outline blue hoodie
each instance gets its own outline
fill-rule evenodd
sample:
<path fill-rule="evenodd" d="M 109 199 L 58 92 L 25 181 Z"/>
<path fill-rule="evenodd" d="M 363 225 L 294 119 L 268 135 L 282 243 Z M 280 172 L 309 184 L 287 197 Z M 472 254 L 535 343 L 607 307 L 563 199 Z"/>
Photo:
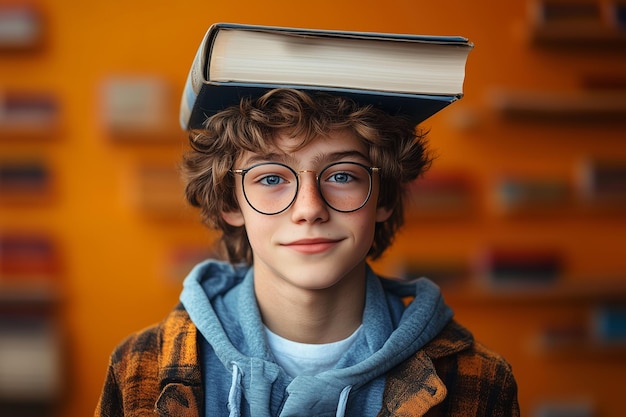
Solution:
<path fill-rule="evenodd" d="M 437 286 L 425 279 L 404 283 L 378 277 L 368 267 L 366 277 L 366 296 L 362 331 L 335 368 L 312 376 L 291 377 L 276 363 L 265 339 L 264 328 L 254 294 L 253 268 L 233 266 L 227 263 L 209 260 L 197 265 L 185 280 L 181 301 L 202 336 L 203 342 L 201 347 L 207 416 L 255 417 L 278 416 L 375 416 L 381 408 L 386 373 L 419 350 L 439 333 L 452 317 L 452 311 L 444 302 Z M 415 297 L 407 307 L 403 301 L 404 297 Z"/>

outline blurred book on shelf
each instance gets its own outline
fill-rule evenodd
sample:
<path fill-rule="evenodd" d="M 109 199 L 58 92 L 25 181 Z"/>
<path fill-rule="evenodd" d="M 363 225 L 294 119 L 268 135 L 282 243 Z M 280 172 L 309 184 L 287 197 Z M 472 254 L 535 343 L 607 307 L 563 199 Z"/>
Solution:
<path fill-rule="evenodd" d="M 534 215 L 551 214 L 562 214 L 571 207 L 573 202 L 571 186 L 567 180 L 559 178 L 540 177 L 538 178 L 527 178 L 509 176 L 500 178 L 497 182 L 495 189 L 495 206 L 498 211 L 505 214 L 530 214 Z"/>
<path fill-rule="evenodd" d="M 580 184 L 582 198 L 584 203 L 596 209 L 601 209 L 605 211 L 614 211 L 626 213 L 626 161 L 590 159 L 585 161 L 581 166 L 580 175 L 581 179 Z"/>
<path fill-rule="evenodd" d="M 51 318 L 43 316 L 16 316 L 0 314 L 0 410 L 2 404 L 6 403 L 27 405 L 31 403 L 54 403 L 58 400 L 63 388 L 63 359 L 61 333 Z"/>
<path fill-rule="evenodd" d="M 183 183 L 175 163 L 156 162 L 141 162 L 136 166 L 128 183 L 130 187 L 126 193 L 126 198 L 130 205 L 147 215 L 154 218 L 169 219 L 177 219 L 181 220 L 189 217 L 190 209 L 185 200 Z"/>
<path fill-rule="evenodd" d="M 52 138 L 60 126 L 60 107 L 57 97 L 50 93 L 37 91 L 5 91 L 0 93 L 0 138 L 4 141 L 33 137 L 47 139 Z"/>
<path fill-rule="evenodd" d="M 594 338 L 598 343 L 609 344 L 617 344 L 626 348 L 626 301 L 621 304 L 610 304 L 598 305 L 592 314 L 593 334 Z"/>
<path fill-rule="evenodd" d="M 104 131 L 114 140 L 132 141 L 139 140 L 148 142 L 159 141 L 170 139 L 174 132 L 178 133 L 177 119 L 172 107 L 170 87 L 164 78 L 156 76 L 145 75 L 110 76 L 101 82 L 98 111 Z"/>
<path fill-rule="evenodd" d="M 573 346 L 583 346 L 588 344 L 590 340 L 590 333 L 588 323 L 584 322 L 576 321 L 574 322 L 553 324 L 555 323 L 545 323 L 538 336 L 537 343 L 537 348 L 542 351 L 561 349 L 567 349 Z"/>
<path fill-rule="evenodd" d="M 610 1 L 598 0 L 538 0 L 530 3 L 529 36 L 531 43 L 538 46 L 557 48 L 589 48 L 618 50 L 626 46 L 626 5 L 623 1 L 615 0 Z"/>
<path fill-rule="evenodd" d="M 542 325 L 538 332 L 533 345 L 535 352 L 541 354 L 570 354 L 605 355 L 614 354 L 622 356 L 626 353 L 626 295 L 623 284 L 621 289 L 616 286 L 613 293 L 604 295 L 580 294 L 576 296 L 568 296 L 570 304 L 574 302 L 582 309 L 582 315 L 561 318 L 560 322 L 547 322 Z M 609 291 L 608 287 L 602 291 Z"/>
<path fill-rule="evenodd" d="M 63 389 L 64 367 L 63 337 L 57 315 L 60 266 L 58 250 L 54 241 L 46 235 L 27 232 L 0 232 L 0 415 L 4 412 L 4 406 L 9 403 L 17 415 L 24 415 L 25 410 L 32 409 L 33 405 L 43 405 L 56 403 Z"/>
<path fill-rule="evenodd" d="M 443 288 L 453 288 L 471 285 L 470 278 L 472 273 L 469 263 L 461 259 L 451 258 L 449 259 L 408 259 L 403 261 L 398 273 L 402 280 L 412 281 L 421 278 L 427 278 Z"/>
<path fill-rule="evenodd" d="M 0 300 L 7 304 L 20 301 L 29 302 L 44 301 L 55 295 L 61 268 L 58 250 L 54 241 L 49 237 L 41 234 L 10 232 L 2 232 L 0 236 Z"/>
<path fill-rule="evenodd" d="M 497 288 L 522 289 L 535 286 L 549 286 L 558 283 L 562 275 L 564 266 L 561 251 L 554 249 L 520 248 L 495 248 L 485 252 L 479 261 L 479 271 L 488 287 Z"/>
<path fill-rule="evenodd" d="M 597 72 L 590 72 L 582 74 L 580 78 L 580 86 L 583 90 L 590 91 L 619 91 L 626 92 L 626 76 L 617 69 L 604 69 L 604 68 Z"/>
<path fill-rule="evenodd" d="M 473 183 L 468 172 L 431 171 L 412 183 L 407 194 L 407 207 L 406 212 L 408 218 L 433 217 L 462 217 L 470 215 L 475 212 L 476 197 Z"/>
<path fill-rule="evenodd" d="M 19 204 L 42 203 L 47 202 L 53 195 L 53 184 L 52 175 L 48 166 L 43 162 L 37 158 L 3 158 L 0 162 L 0 205 Z"/>
<path fill-rule="evenodd" d="M 531 412 L 531 417 L 594 417 L 598 415 L 596 408 L 591 401 L 578 399 L 566 400 L 559 400 L 545 401 L 535 406 Z"/>
<path fill-rule="evenodd" d="M 31 4 L 21 4 L 18 2 L 10 2 L 0 5 L 0 52 L 31 50 L 41 45 L 44 37 L 43 30 L 43 20 L 41 12 Z"/>

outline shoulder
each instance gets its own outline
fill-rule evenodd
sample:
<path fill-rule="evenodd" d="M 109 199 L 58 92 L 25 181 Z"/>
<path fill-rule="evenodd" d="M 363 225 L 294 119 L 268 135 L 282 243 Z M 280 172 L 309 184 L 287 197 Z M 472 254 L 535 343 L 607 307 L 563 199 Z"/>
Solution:
<path fill-rule="evenodd" d="M 500 355 L 492 351 L 476 341 L 470 331 L 452 319 L 438 335 L 414 355 L 389 373 L 383 397 L 383 415 L 419 415 L 455 417 L 518 417 L 517 387 L 509 363 Z"/>
<path fill-rule="evenodd" d="M 156 378 L 158 370 L 171 364 L 174 359 L 178 362 L 194 362 L 196 358 L 196 329 L 182 305 L 178 305 L 159 323 L 149 326 L 126 337 L 114 350 L 110 359 L 110 366 L 119 378 L 125 379 L 137 372 L 147 373 L 152 372 Z M 193 353 L 185 355 L 180 352 L 188 352 L 190 349 Z"/>
<path fill-rule="evenodd" d="M 200 366 L 197 360 L 196 331 L 186 311 L 179 305 L 161 322 L 130 335 L 117 346 L 111 355 L 105 381 L 96 411 L 96 416 L 124 415 L 143 415 L 152 414 L 156 403 L 164 387 L 164 381 L 184 381 L 189 386 L 200 386 Z"/>
<path fill-rule="evenodd" d="M 471 332 L 466 328 L 454 320 L 451 320 L 437 337 L 427 344 L 424 349 L 426 354 L 431 358 L 436 365 L 441 363 L 441 366 L 452 367 L 460 373 L 471 375 L 486 377 L 493 374 L 504 373 L 512 373 L 512 367 L 503 356 L 475 340 Z"/>
<path fill-rule="evenodd" d="M 512 373 L 512 368 L 508 361 L 501 355 L 477 341 L 469 330 L 454 320 L 451 320 L 434 339 L 427 343 L 419 353 L 428 357 L 435 367 L 440 377 L 445 380 L 447 375 L 452 373 L 459 377 L 488 379 L 499 375 Z M 416 360 L 417 355 L 399 366 L 411 368 Z"/>
<path fill-rule="evenodd" d="M 475 339 L 469 330 L 453 320 L 444 329 L 437 338 L 433 339 L 424 349 L 425 353 L 430 357 L 438 375 L 446 386 L 448 393 L 446 399 L 440 406 L 444 410 L 443 415 L 477 415 L 510 416 L 518 415 L 519 411 L 517 401 L 517 386 L 510 363 L 500 354 L 490 349 Z"/>

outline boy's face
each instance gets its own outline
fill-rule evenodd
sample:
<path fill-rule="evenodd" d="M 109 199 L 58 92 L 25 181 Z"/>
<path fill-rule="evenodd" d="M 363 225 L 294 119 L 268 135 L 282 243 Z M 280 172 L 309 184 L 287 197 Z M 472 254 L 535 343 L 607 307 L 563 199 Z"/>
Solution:
<path fill-rule="evenodd" d="M 247 171 L 245 180 L 248 199 L 257 206 L 257 210 L 252 208 L 244 195 L 241 172 L 235 179 L 239 211 L 223 213 L 224 219 L 233 226 L 245 226 L 253 254 L 256 280 L 263 279 L 273 280 L 277 285 L 313 290 L 327 289 L 341 282 L 363 279 L 365 259 L 373 240 L 376 222 L 382 222 L 390 216 L 392 210 L 377 207 L 379 188 L 379 176 L 377 172 L 372 173 L 372 186 L 371 195 L 363 207 L 352 212 L 339 212 L 329 207 L 320 194 L 316 177 L 327 165 L 337 162 L 357 163 L 370 167 L 366 145 L 352 134 L 344 131 L 334 131 L 327 137 L 319 137 L 303 148 L 295 151 L 289 149 L 299 140 L 284 136 L 278 137 L 271 155 L 261 156 L 247 151 L 239 157 L 234 168 L 244 170 L 260 163 L 277 162 L 287 165 L 299 174 L 299 187 L 295 200 L 286 210 L 272 215 L 263 214 L 257 211 L 278 212 L 292 200 L 288 195 L 282 203 L 277 203 L 283 198 L 280 193 L 265 200 L 264 187 L 279 187 L 289 182 L 273 171 L 267 171 L 261 176 L 256 176 L 254 171 Z M 350 176 L 340 170 L 322 176 L 322 182 L 328 182 L 327 200 L 347 211 L 350 203 L 340 196 L 335 197 L 331 194 L 334 186 L 345 184 Z M 274 193 L 274 189 L 268 189 L 267 193 Z M 277 202 L 276 207 L 271 206 L 273 201 Z"/>

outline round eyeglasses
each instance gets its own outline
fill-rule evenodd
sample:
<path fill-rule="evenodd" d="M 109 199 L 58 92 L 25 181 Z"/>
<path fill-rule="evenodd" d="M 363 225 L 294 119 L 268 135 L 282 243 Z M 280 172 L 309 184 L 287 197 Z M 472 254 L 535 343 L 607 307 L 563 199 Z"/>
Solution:
<path fill-rule="evenodd" d="M 300 183 L 299 175 L 307 172 L 316 173 L 309 170 L 296 171 L 285 164 L 274 162 L 265 162 L 243 169 L 235 169 L 231 172 L 242 176 L 241 182 L 244 196 L 250 207 L 261 214 L 270 215 L 278 214 L 288 209 L 296 199 Z M 372 193 L 372 172 L 379 172 L 380 168 L 366 166 L 356 162 L 335 162 L 324 167 L 316 176 L 317 187 L 320 195 L 327 206 L 336 211 L 345 213 L 357 211 L 367 203 Z"/>

